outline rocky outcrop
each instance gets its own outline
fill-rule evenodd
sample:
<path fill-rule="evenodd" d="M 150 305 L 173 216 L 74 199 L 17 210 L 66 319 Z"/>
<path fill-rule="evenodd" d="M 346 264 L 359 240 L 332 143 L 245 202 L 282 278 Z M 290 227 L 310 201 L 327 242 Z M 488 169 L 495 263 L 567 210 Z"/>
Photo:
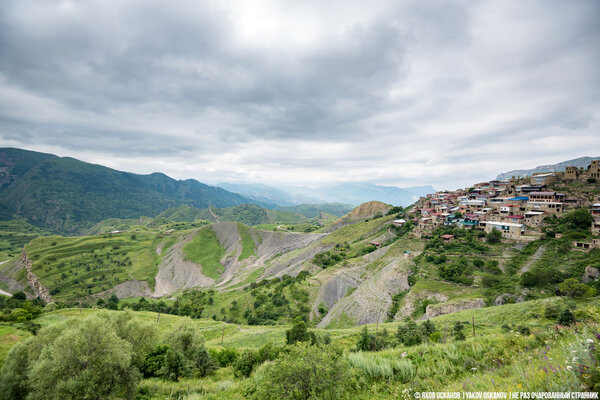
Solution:
<path fill-rule="evenodd" d="M 596 267 L 595 267 L 590 266 L 586 267 L 582 278 L 582 282 L 587 284 L 588 283 L 599 279 L 600 277 L 600 270 Z"/>
<path fill-rule="evenodd" d="M 152 295 L 152 291 L 146 281 L 142 281 L 133 279 L 133 280 L 127 281 L 117 285 L 114 287 L 105 291 L 94 294 L 92 297 L 99 298 L 103 298 L 108 297 L 114 294 L 120 299 L 124 298 L 137 297 L 149 297 Z"/>
<path fill-rule="evenodd" d="M 517 301 L 514 295 L 509 293 L 505 293 L 496 297 L 494 301 L 494 305 L 497 306 L 509 303 L 513 303 Z"/>
<path fill-rule="evenodd" d="M 183 246 L 194 238 L 193 237 L 197 234 L 197 230 L 191 233 L 181 240 L 180 240 L 168 249 L 159 266 L 159 270 L 155 280 L 155 286 L 154 297 L 160 297 L 174 292 L 181 289 L 186 289 L 196 287 L 208 287 L 214 285 L 214 280 L 206 276 L 202 272 L 202 266 L 185 259 L 183 251 Z"/>
<path fill-rule="evenodd" d="M 380 270 L 366 276 L 353 293 L 340 299 L 334 305 L 316 327 L 323 328 L 334 322 L 343 316 L 349 317 L 358 325 L 385 321 L 389 309 L 392 303 L 392 296 L 399 292 L 409 290 L 410 286 L 408 282 L 409 270 L 409 260 L 395 258 L 390 261 Z M 346 284 L 350 284 L 350 280 L 344 283 L 339 277 L 340 281 L 334 284 L 334 289 L 340 289 Z M 341 291 L 333 290 L 329 292 L 331 300 L 339 295 Z M 368 263 L 373 254 L 363 257 L 363 262 Z M 356 268 L 356 272 L 365 272 L 364 265 Z"/>
<path fill-rule="evenodd" d="M 30 286 L 33 290 L 36 296 L 40 297 L 44 302 L 49 303 L 54 302 L 47 288 L 44 287 L 40 282 L 37 277 L 32 271 L 32 261 L 28 258 L 27 254 L 23 248 L 22 253 L 22 261 L 27 271 L 27 279 Z"/>
<path fill-rule="evenodd" d="M 471 309 L 483 308 L 485 305 L 484 299 L 480 298 L 475 298 L 477 299 L 460 300 L 453 302 L 440 304 L 436 304 L 428 305 L 426 309 L 426 318 L 433 318 L 438 316 Z"/>
<path fill-rule="evenodd" d="M 419 301 L 426 300 L 432 300 L 438 302 L 444 302 L 448 301 L 448 297 L 446 294 L 433 292 L 423 292 L 416 294 L 411 291 L 403 298 L 402 305 L 394 317 L 395 320 L 400 320 L 406 317 L 411 316 L 413 312 L 414 312 Z"/>

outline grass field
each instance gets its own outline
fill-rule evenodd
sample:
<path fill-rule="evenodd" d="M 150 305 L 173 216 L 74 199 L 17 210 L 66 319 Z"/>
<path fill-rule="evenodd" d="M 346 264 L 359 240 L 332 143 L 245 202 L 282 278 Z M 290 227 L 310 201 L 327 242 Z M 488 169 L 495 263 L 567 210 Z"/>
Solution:
<path fill-rule="evenodd" d="M 329 335 L 334 345 L 344 349 L 345 356 L 357 375 L 360 383 L 354 390 L 352 399 L 390 399 L 403 398 L 403 393 L 417 391 L 509 391 L 580 390 L 577 377 L 564 368 L 571 363 L 572 352 L 576 352 L 600 324 L 599 298 L 571 303 L 578 320 L 585 323 L 559 331 L 554 328 L 555 321 L 544 318 L 544 307 L 554 304 L 565 305 L 565 299 L 556 297 L 520 303 L 465 311 L 438 317 L 431 320 L 443 334 L 439 343 L 427 342 L 414 346 L 401 345 L 376 352 L 354 352 L 355 347 L 363 326 L 340 329 L 313 329 L 317 335 Z M 167 398 L 177 392 L 181 399 L 242 399 L 244 388 L 260 376 L 260 370 L 248 379 L 234 377 L 232 367 L 223 367 L 207 378 L 187 378 L 174 382 L 152 379 L 143 379 L 139 386 L 149 399 Z M 285 342 L 285 332 L 290 325 L 268 326 L 252 326 L 232 324 L 207 319 L 193 320 L 194 327 L 202 334 L 209 349 L 233 348 L 239 351 L 258 348 L 268 343 L 282 346 Z M 33 322 L 48 326 L 69 318 L 84 318 L 98 311 L 97 309 L 63 309 L 44 314 Z M 0 325 L 0 364 L 4 360 L 11 346 L 30 335 L 16 326 Z M 156 324 L 161 334 L 167 334 L 182 317 L 146 312 L 135 312 L 136 318 Z M 393 336 L 401 322 L 367 325 L 368 332 Z M 452 337 L 451 328 L 457 320 L 466 323 L 466 341 L 457 341 Z M 527 326 L 531 333 L 519 333 L 518 326 Z M 563 372 L 554 374 L 549 370 L 559 366 Z M 475 324 L 475 337 L 472 332 L 473 320 Z"/>
<path fill-rule="evenodd" d="M 216 233 L 211 229 L 201 229 L 193 239 L 183 247 L 183 251 L 187 259 L 201 265 L 203 274 L 217 281 L 224 269 L 224 268 L 219 261 L 223 256 L 225 251 L 220 244 L 216 236 Z"/>
<path fill-rule="evenodd" d="M 248 230 L 249 230 L 248 226 L 238 223 L 237 225 L 239 234 L 241 238 L 242 246 L 242 251 L 238 259 L 240 261 L 244 260 L 254 255 L 255 255 L 255 250 L 256 246 L 254 241 L 250 235 Z"/>

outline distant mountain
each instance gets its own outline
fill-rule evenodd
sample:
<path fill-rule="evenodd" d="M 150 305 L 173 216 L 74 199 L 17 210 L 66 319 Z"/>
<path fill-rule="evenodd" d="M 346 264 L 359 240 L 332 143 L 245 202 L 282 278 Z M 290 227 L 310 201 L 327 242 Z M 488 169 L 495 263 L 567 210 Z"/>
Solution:
<path fill-rule="evenodd" d="M 155 216 L 167 208 L 188 205 L 198 208 L 217 207 L 228 207 L 254 202 L 238 194 L 229 192 L 221 188 L 209 186 L 194 180 L 175 180 L 161 173 L 142 175 L 118 171 L 102 166 L 87 163 L 71 158 L 4 147 L 0 152 L 0 216 L 7 220 L 14 215 L 22 217 L 36 226 L 62 233 L 76 233 L 106 218 L 137 218 L 142 215 Z"/>
<path fill-rule="evenodd" d="M 261 203 L 272 204 L 278 206 L 290 206 L 302 204 L 316 204 L 324 201 L 321 199 L 301 194 L 296 194 L 281 188 L 262 184 L 227 183 L 226 182 L 216 184 L 220 187 L 231 192 L 237 193 Z"/>
<path fill-rule="evenodd" d="M 514 176 L 518 178 L 530 176 L 534 173 L 549 172 L 564 172 L 566 166 L 574 166 L 580 168 L 587 168 L 592 160 L 596 160 L 600 159 L 600 155 L 599 157 L 582 157 L 562 162 L 556 164 L 544 165 L 529 169 L 514 170 L 507 172 L 499 174 L 496 178 L 498 180 L 505 180 L 509 179 Z"/>
<path fill-rule="evenodd" d="M 239 184 L 222 183 L 218 185 L 228 190 L 244 195 L 257 201 L 270 202 L 283 206 L 296 205 L 303 203 L 336 203 L 358 205 L 370 201 L 379 201 L 395 205 L 407 206 L 413 203 L 422 196 L 436 191 L 432 186 L 422 186 L 403 188 L 391 186 L 384 186 L 367 183 L 342 183 L 312 188 L 300 186 L 287 186 L 277 187 L 258 184 Z"/>

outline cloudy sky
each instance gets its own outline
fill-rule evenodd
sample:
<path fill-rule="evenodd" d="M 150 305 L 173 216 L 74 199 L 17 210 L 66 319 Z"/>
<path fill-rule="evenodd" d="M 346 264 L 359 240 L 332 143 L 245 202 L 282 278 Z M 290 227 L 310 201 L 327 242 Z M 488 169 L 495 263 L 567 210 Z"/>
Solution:
<path fill-rule="evenodd" d="M 432 184 L 439 188 L 453 188 L 493 177 L 500 172 L 600 153 L 600 1 L 585 1 L 331 1 L 199 1 L 99 0 L 63 1 L 3 0 L 0 4 L 0 145 L 50 152 L 137 173 L 164 172 L 176 178 L 193 178 L 212 184 L 220 181 L 309 184 L 339 181 L 362 181 L 401 186 Z"/>

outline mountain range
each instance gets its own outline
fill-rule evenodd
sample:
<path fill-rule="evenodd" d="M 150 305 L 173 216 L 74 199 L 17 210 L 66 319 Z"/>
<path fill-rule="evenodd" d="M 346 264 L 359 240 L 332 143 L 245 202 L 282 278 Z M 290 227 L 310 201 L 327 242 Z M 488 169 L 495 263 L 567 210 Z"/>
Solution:
<path fill-rule="evenodd" d="M 580 168 L 587 168 L 592 160 L 600 159 L 600 156 L 596 157 L 582 157 L 554 164 L 544 165 L 529 169 L 519 169 L 506 172 L 500 174 L 495 178 L 498 180 L 506 180 L 512 177 L 525 177 L 530 176 L 535 173 L 550 172 L 564 172 L 566 166 L 574 166 Z"/>
<path fill-rule="evenodd" d="M 351 205 L 376 200 L 396 205 L 409 205 L 421 196 L 435 190 L 430 186 L 400 189 L 396 187 L 382 186 L 365 183 L 345 183 L 317 188 L 297 187 L 286 187 L 282 188 L 257 184 L 222 184 L 218 187 L 206 185 L 193 179 L 176 180 L 162 173 L 143 175 L 115 170 L 104 166 L 87 163 L 73 158 L 13 148 L 0 148 L 0 220 L 22 218 L 37 227 L 61 234 L 76 234 L 84 232 L 103 220 L 110 218 L 132 219 L 142 216 L 155 217 L 165 210 L 187 205 L 196 209 L 227 208 L 248 204 L 295 213 L 313 217 L 323 212 L 339 216 L 351 209 Z"/>
<path fill-rule="evenodd" d="M 219 183 L 218 186 L 230 191 L 238 193 L 259 202 L 274 203 L 281 205 L 289 205 L 327 203 L 335 203 L 350 204 L 355 206 L 370 201 L 378 201 L 394 205 L 407 206 L 413 203 L 422 196 L 436 191 L 431 185 L 402 188 L 391 186 L 384 186 L 361 182 L 348 182 L 325 185 L 314 188 L 303 186 L 272 186 L 261 184 L 247 184 Z"/>
<path fill-rule="evenodd" d="M 166 209 L 183 205 L 190 205 L 197 208 L 216 207 L 229 207 L 254 202 L 244 196 L 229 192 L 221 188 L 209 186 L 192 179 L 184 180 L 175 180 L 161 173 L 142 175 L 119 171 L 102 166 L 87 163 L 71 158 L 10 148 L 0 149 L 0 214 L 5 220 L 17 216 L 25 219 L 36 226 L 63 233 L 75 233 L 107 218 L 137 218 L 143 215 L 155 216 Z"/>

